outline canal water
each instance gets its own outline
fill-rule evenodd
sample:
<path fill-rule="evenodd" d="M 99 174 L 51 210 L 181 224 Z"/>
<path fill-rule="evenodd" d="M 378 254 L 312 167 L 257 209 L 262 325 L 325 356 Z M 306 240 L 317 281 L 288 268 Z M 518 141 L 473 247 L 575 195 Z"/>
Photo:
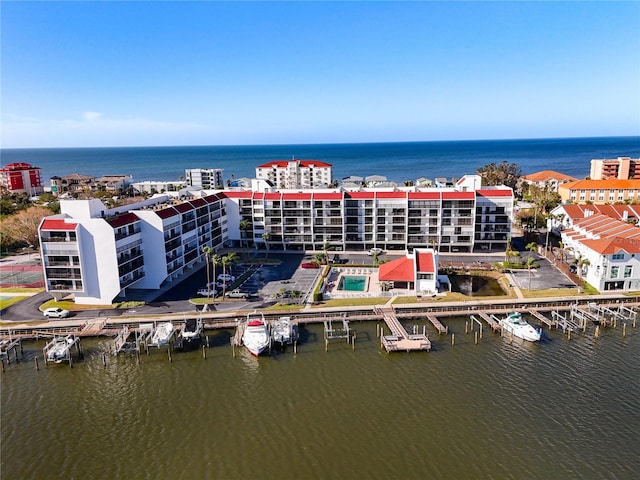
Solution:
<path fill-rule="evenodd" d="M 1 377 L 2 478 L 37 479 L 63 478 L 68 479 L 244 479 L 249 478 L 314 479 L 639 479 L 640 429 L 640 329 L 606 329 L 595 339 L 593 327 L 585 334 L 573 334 L 570 341 L 558 331 L 546 332 L 541 345 L 506 339 L 487 330 L 476 346 L 473 333 L 465 334 L 465 319 L 446 320 L 456 342 L 429 329 L 433 351 L 386 354 L 380 347 L 375 323 L 351 323 L 357 332 L 356 349 L 336 339 L 326 351 L 321 325 L 305 326 L 296 356 L 292 350 L 257 359 L 240 349 L 233 358 L 228 331 L 211 331 L 206 360 L 200 350 L 173 353 L 171 364 L 165 349 L 142 356 L 140 366 L 131 356 L 109 357 L 106 367 L 101 362 L 107 339 L 83 340 L 85 359 L 73 365 L 43 365 L 41 350 L 44 342 L 25 342 L 22 362 L 8 366 Z M 34 355 L 40 356 L 40 371 L 35 370 Z"/>

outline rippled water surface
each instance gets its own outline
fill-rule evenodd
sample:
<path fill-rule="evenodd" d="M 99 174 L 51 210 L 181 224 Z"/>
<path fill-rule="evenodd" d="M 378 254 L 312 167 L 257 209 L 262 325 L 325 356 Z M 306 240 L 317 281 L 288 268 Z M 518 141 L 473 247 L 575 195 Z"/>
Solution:
<path fill-rule="evenodd" d="M 465 334 L 464 319 L 446 320 L 456 339 L 453 347 L 450 337 L 430 333 L 435 348 L 429 353 L 385 353 L 380 348 L 374 323 L 351 323 L 358 333 L 355 349 L 337 340 L 325 351 L 321 326 L 302 328 L 302 341 L 295 356 L 291 350 L 258 359 L 238 350 L 234 359 L 226 331 L 209 332 L 211 343 L 205 360 L 201 350 L 174 353 L 170 364 L 166 351 L 153 350 L 137 364 L 133 357 L 109 357 L 105 368 L 101 359 L 108 339 L 84 340 L 85 360 L 74 365 L 42 365 L 41 342 L 26 342 L 23 361 L 7 367 L 1 378 L 2 478 L 36 479 L 125 478 L 261 478 L 438 479 L 625 479 L 640 478 L 638 459 L 640 452 L 640 332 L 636 329 L 608 329 L 595 339 L 593 329 L 568 340 L 559 331 L 547 332 L 541 345 L 511 341 L 485 330 L 483 340 L 475 346 L 473 334 Z M 40 356 L 40 372 L 35 369 L 34 355 Z"/>

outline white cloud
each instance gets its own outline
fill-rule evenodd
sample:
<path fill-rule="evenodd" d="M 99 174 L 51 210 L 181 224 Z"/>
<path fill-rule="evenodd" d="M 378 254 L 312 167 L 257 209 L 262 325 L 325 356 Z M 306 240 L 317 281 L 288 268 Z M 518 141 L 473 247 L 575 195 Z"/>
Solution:
<path fill-rule="evenodd" d="M 98 119 L 102 117 L 102 113 L 98 112 L 88 111 L 83 114 L 83 116 L 84 120 L 88 121 L 92 121 Z"/>

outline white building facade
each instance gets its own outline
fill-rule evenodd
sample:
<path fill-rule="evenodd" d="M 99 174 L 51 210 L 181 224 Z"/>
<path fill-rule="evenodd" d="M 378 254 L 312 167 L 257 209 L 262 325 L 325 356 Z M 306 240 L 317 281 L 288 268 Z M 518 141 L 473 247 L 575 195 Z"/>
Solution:
<path fill-rule="evenodd" d="M 223 181 L 223 169 L 208 169 L 194 168 L 194 169 L 185 169 L 185 177 L 188 185 L 194 189 L 205 190 L 222 189 L 224 184 Z"/>
<path fill-rule="evenodd" d="M 326 189 L 269 191 L 227 190 L 198 198 L 160 195 L 139 203 L 108 210 L 99 200 L 61 200 L 61 214 L 44 218 L 40 226 L 40 242 L 47 290 L 57 298 L 73 295 L 77 304 L 111 304 L 117 297 L 126 298 L 127 288 L 158 289 L 166 282 L 178 280 L 191 269 L 203 265 L 205 260 L 202 248 L 243 247 L 291 251 L 324 250 L 328 248 L 337 251 L 365 251 L 375 246 L 393 252 L 429 248 L 442 252 L 504 251 L 509 240 L 514 193 L 507 187 L 482 188 L 477 190 L 464 190 L 464 183 L 457 187 L 425 189 L 413 187 L 389 190 L 374 189 L 351 191 Z"/>
<path fill-rule="evenodd" d="M 327 163 L 313 160 L 300 160 L 294 159 L 289 161 L 282 160 L 269 162 L 261 165 L 256 168 L 256 178 L 260 179 L 269 180 L 277 189 L 320 188 L 326 188 L 332 183 L 332 165 Z"/>

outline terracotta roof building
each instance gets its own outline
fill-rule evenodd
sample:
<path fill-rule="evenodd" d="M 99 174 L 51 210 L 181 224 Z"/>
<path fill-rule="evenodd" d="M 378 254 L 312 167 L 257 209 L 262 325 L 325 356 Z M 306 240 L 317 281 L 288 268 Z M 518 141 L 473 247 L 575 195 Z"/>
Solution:
<path fill-rule="evenodd" d="M 542 188 L 548 187 L 557 192 L 560 184 L 577 181 L 579 179 L 551 170 L 544 170 L 542 171 L 533 173 L 521 177 L 521 181 L 524 183 L 532 184 Z"/>
<path fill-rule="evenodd" d="M 559 186 L 558 192 L 563 202 L 580 203 L 584 203 L 589 202 L 594 204 L 619 203 L 640 203 L 640 179 L 636 180 L 582 180 L 566 183 Z"/>

